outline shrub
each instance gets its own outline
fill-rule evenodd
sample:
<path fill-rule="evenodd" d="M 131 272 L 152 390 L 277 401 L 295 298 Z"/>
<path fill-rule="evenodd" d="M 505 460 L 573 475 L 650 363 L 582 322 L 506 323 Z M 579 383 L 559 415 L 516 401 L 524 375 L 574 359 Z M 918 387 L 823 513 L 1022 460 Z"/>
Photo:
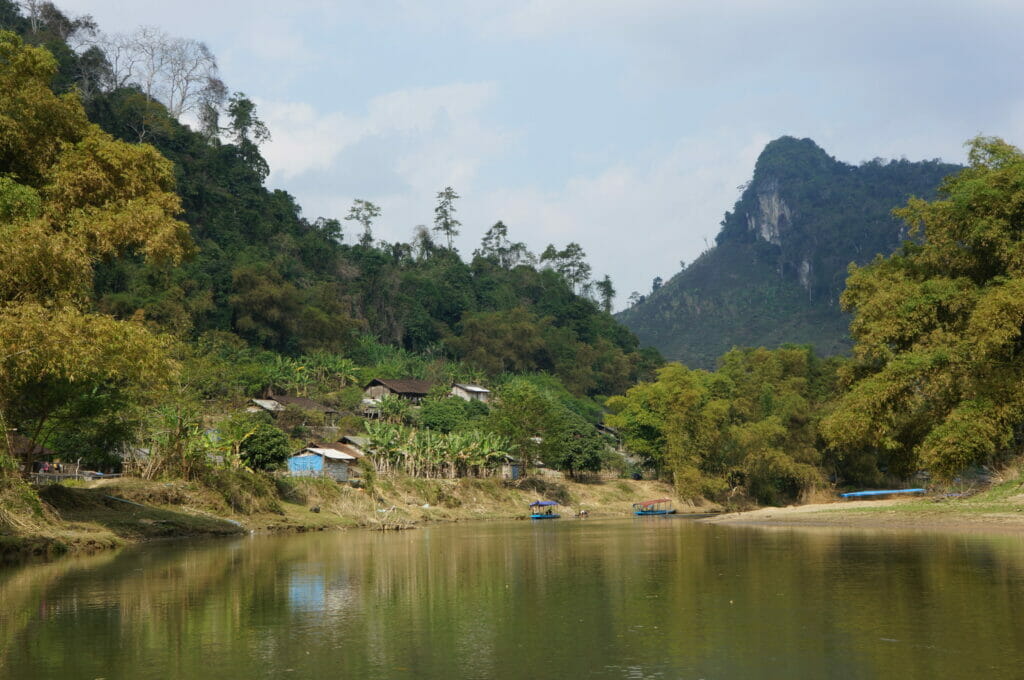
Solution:
<path fill-rule="evenodd" d="M 254 428 L 240 443 L 239 450 L 243 461 L 246 465 L 255 470 L 272 470 L 280 468 L 287 459 L 291 449 L 290 442 L 286 434 L 280 429 L 273 425 L 265 423 L 259 423 Z"/>

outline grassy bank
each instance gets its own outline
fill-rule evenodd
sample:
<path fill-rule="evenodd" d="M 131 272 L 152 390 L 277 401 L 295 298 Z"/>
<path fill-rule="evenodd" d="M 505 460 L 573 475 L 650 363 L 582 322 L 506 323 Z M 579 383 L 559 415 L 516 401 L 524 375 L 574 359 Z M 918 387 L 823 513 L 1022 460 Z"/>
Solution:
<path fill-rule="evenodd" d="M 0 555 L 7 559 L 93 551 L 149 540 L 201 536 L 220 536 L 251 532 L 302 531 L 361 528 L 374 529 L 410 528 L 422 523 L 526 518 L 528 503 L 541 497 L 561 502 L 563 516 L 573 516 L 585 508 L 591 517 L 628 515 L 632 503 L 649 497 L 676 497 L 670 485 L 651 481 L 615 480 L 591 483 L 536 477 L 511 483 L 496 479 L 430 479 L 399 477 L 377 479 L 372 492 L 320 479 L 278 479 L 246 473 L 226 473 L 201 482 L 151 481 L 131 478 L 50 485 L 40 489 L 35 509 L 22 508 L 18 516 L 36 519 L 21 521 L 0 535 Z M 676 500 L 677 506 L 685 511 L 689 504 Z"/>
<path fill-rule="evenodd" d="M 844 501 L 836 500 L 782 508 L 761 508 L 753 511 L 724 514 L 704 521 L 718 523 L 771 526 L 802 526 L 971 532 L 1024 532 L 1024 482 L 1018 466 L 1001 472 L 991 484 L 964 489 L 941 490 L 916 498 L 889 497 L 876 500 Z"/>

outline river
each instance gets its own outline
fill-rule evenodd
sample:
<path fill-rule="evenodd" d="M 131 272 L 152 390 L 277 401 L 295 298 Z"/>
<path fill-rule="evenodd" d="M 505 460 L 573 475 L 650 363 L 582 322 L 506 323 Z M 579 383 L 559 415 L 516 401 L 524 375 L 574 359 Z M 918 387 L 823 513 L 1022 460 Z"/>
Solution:
<path fill-rule="evenodd" d="M 704 525 L 686 519 L 638 518 L 634 520 L 555 520 L 441 525 L 394 533 L 356 531 L 149 545 L 96 556 L 0 570 L 0 677 L 21 679 L 380 678 L 453 679 L 704 678 L 708 680 L 772 678 L 1021 678 L 1024 674 L 1024 537 L 748 528 Z"/>

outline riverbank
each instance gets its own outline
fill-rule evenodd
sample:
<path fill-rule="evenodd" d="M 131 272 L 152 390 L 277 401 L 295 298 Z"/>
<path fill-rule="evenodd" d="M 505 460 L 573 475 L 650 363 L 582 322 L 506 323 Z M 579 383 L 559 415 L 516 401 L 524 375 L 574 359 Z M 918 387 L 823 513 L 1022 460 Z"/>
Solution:
<path fill-rule="evenodd" d="M 213 485 L 182 481 L 149 481 L 132 478 L 46 486 L 38 492 L 44 506 L 44 520 L 31 525 L 27 530 L 0 536 L 0 557 L 9 560 L 96 551 L 152 540 L 249 533 L 322 531 L 359 528 L 374 529 L 404 529 L 431 522 L 443 522 L 527 518 L 527 504 L 541 497 L 561 502 L 563 516 L 570 517 L 585 509 L 590 517 L 627 516 L 635 501 L 657 497 L 672 498 L 679 509 L 708 510 L 714 506 L 697 506 L 678 500 L 671 485 L 655 481 L 611 480 L 589 483 L 535 476 L 513 483 L 495 479 L 429 479 L 398 477 L 377 479 L 372 497 L 367 490 L 340 485 L 327 480 L 282 478 L 271 483 L 267 477 L 248 488 L 225 480 Z"/>
<path fill-rule="evenodd" d="M 990 487 L 956 496 L 943 492 L 915 498 L 892 497 L 875 500 L 837 501 L 794 506 L 762 508 L 744 512 L 726 513 L 701 520 L 706 523 L 772 527 L 812 527 L 955 532 L 1016 533 L 1024 532 L 1024 481 L 1014 473 Z"/>

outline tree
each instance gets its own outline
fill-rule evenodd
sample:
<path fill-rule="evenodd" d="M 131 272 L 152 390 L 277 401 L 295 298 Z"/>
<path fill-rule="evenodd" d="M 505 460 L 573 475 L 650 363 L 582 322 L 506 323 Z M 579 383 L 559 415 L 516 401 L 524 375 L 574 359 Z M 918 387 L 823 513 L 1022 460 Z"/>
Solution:
<path fill-rule="evenodd" d="M 661 288 L 663 283 L 663 279 L 659 276 L 656 276 L 652 282 L 652 293 L 655 292 Z"/>
<path fill-rule="evenodd" d="M 234 143 L 239 146 L 250 143 L 256 146 L 271 139 L 269 128 L 256 115 L 256 106 L 243 92 L 236 92 L 231 95 L 228 103 L 227 112 L 230 118 L 229 129 Z"/>
<path fill-rule="evenodd" d="M 443 397 L 434 399 L 426 399 L 422 404 L 418 415 L 420 424 L 424 427 L 445 433 L 449 433 L 459 428 L 467 419 L 468 415 L 465 405 L 470 403 L 456 397 Z"/>
<path fill-rule="evenodd" d="M 483 236 L 480 249 L 474 251 L 474 256 L 490 259 L 503 269 L 510 269 L 521 263 L 527 264 L 533 261 L 534 257 L 523 242 L 511 242 L 508 238 L 508 228 L 502 221 L 498 221 Z"/>
<path fill-rule="evenodd" d="M 111 89 L 124 87 L 132 83 L 137 84 L 148 99 L 160 101 L 176 119 L 189 112 L 201 112 L 205 106 L 220 106 L 227 91 L 219 76 L 216 58 L 205 44 L 197 40 L 173 37 L 154 27 L 141 27 L 130 35 L 123 34 L 103 35 L 96 42 L 105 54 L 110 68 Z"/>
<path fill-rule="evenodd" d="M 545 434 L 549 439 L 557 437 L 558 445 L 550 447 L 550 452 L 545 460 L 545 464 L 574 476 L 583 472 L 596 472 L 601 469 L 602 459 L 601 455 L 605 448 L 605 442 L 595 427 L 576 414 L 566 409 L 562 409 L 554 416 L 558 427 L 549 429 Z"/>
<path fill-rule="evenodd" d="M 979 137 L 969 142 L 969 167 L 943 182 L 938 200 L 930 202 L 914 198 L 895 213 L 924 238 L 922 244 L 908 243 L 890 258 L 879 258 L 863 268 L 852 267 L 841 304 L 853 314 L 854 362 L 843 374 L 848 390 L 822 425 L 831 445 L 847 456 L 861 450 L 873 451 L 890 472 L 907 476 L 923 466 L 940 478 L 950 480 L 970 465 L 994 463 L 1021 450 L 1024 415 L 1024 392 L 1020 388 L 1024 368 L 1024 275 L 1019 254 L 1024 248 L 1024 214 L 1019 207 L 1024 196 L 1024 153 L 1000 139 Z"/>
<path fill-rule="evenodd" d="M 181 208 L 174 190 L 173 166 L 151 147 L 118 142 L 87 120 L 76 94 L 55 96 L 48 87 L 58 65 L 46 50 L 24 46 L 14 34 L 0 31 L 0 90 L 8 95 L 0 99 L 0 244 L 0 390 L 0 408 L 20 431 L 42 443 L 59 427 L 59 422 L 83 413 L 83 400 L 102 399 L 114 409 L 123 408 L 125 401 L 142 402 L 174 376 L 176 365 L 169 357 L 167 340 L 151 334 L 139 319 L 122 322 L 90 310 L 94 269 L 99 262 L 135 253 L 154 263 L 176 263 L 191 250 L 191 242 L 186 225 L 174 218 Z M 97 418 L 105 411 L 94 402 L 84 411 Z"/>
<path fill-rule="evenodd" d="M 227 108 L 229 119 L 229 125 L 228 129 L 240 157 L 258 176 L 260 182 L 264 181 L 269 174 L 269 165 L 259 152 L 259 144 L 269 140 L 271 136 L 269 130 L 260 118 L 256 117 L 256 106 L 243 92 L 236 92 L 230 97 Z"/>
<path fill-rule="evenodd" d="M 552 244 L 547 247 L 540 257 L 541 263 L 550 262 L 550 266 L 564 278 L 574 292 L 582 292 L 590 277 L 591 267 L 586 261 L 586 255 L 579 243 L 571 242 L 563 250 L 559 251 Z"/>
<path fill-rule="evenodd" d="M 462 223 L 453 217 L 456 211 L 454 202 L 461 197 L 449 186 L 437 194 L 438 203 L 435 209 L 435 215 L 433 231 L 440 233 L 446 240 L 448 249 L 452 251 L 454 238 L 460 233 L 458 228 Z"/>
<path fill-rule="evenodd" d="M 447 340 L 447 345 L 464 361 L 483 370 L 492 375 L 497 375 L 503 372 L 518 372 L 536 370 L 551 367 L 543 332 L 550 321 L 537 317 L 522 306 L 508 310 L 467 314 L 463 317 L 460 334 Z"/>
<path fill-rule="evenodd" d="M 374 220 L 381 215 L 381 209 L 373 203 L 362 199 L 355 199 L 349 210 L 348 214 L 344 219 L 347 221 L 353 221 L 359 224 L 363 227 L 363 232 L 360 238 L 360 243 L 364 246 L 371 246 L 373 241 L 372 230 L 372 225 Z"/>
<path fill-rule="evenodd" d="M 290 443 L 288 437 L 282 430 L 268 423 L 258 423 L 239 441 L 239 449 L 243 462 L 252 469 L 261 470 L 272 470 L 279 469 L 287 459 L 290 453 Z"/>
<path fill-rule="evenodd" d="M 339 220 L 331 218 L 318 217 L 313 223 L 312 227 L 330 241 L 339 243 L 343 241 L 344 237 L 342 226 Z"/>
<path fill-rule="evenodd" d="M 595 283 L 602 309 L 605 313 L 610 314 L 613 308 L 613 303 L 616 293 L 616 291 L 609 276 L 606 274 L 603 278 Z"/>
<path fill-rule="evenodd" d="M 720 358 L 720 369 L 715 373 L 689 369 L 677 363 L 660 369 L 656 381 L 637 384 L 623 396 L 608 399 L 606 422 L 621 432 L 627 447 L 647 465 L 672 476 L 680 493 L 690 497 L 717 496 L 732 487 L 742 486 L 762 503 L 775 503 L 793 499 L 820 482 L 817 419 L 822 404 L 830 395 L 834 365 L 818 361 L 807 347 L 785 347 L 777 350 L 755 349 L 735 349 Z"/>

